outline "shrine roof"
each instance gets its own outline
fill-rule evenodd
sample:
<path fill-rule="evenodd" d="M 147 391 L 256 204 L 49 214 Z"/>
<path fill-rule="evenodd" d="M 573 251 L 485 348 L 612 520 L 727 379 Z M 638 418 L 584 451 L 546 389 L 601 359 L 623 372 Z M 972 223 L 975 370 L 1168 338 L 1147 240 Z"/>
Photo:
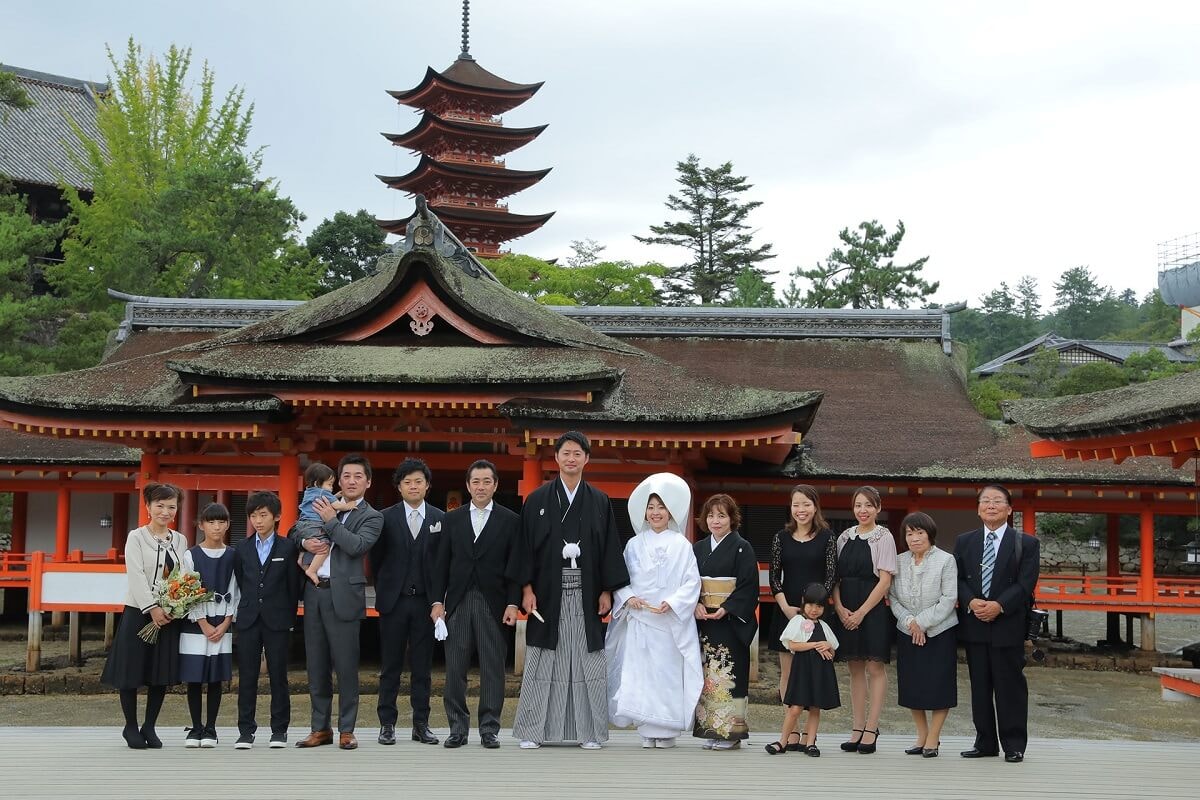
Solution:
<path fill-rule="evenodd" d="M 1014 400 L 1003 404 L 1005 419 L 1022 425 L 1039 436 L 1054 439 L 1091 438 L 1145 430 L 1200 419 L 1200 372 L 1189 372 L 1180 375 L 1102 391 L 1058 398 Z"/>
<path fill-rule="evenodd" d="M 427 170 L 453 176 L 468 177 L 476 177 L 494 180 L 526 180 L 531 179 L 540 180 L 554 168 L 531 170 L 514 170 L 499 164 L 477 163 L 464 163 L 448 161 L 440 161 L 428 155 L 423 154 L 416 167 L 408 173 L 400 176 L 392 176 L 376 175 L 384 183 L 398 183 L 411 180 Z"/>
<path fill-rule="evenodd" d="M 0 426 L 0 464 L 49 466 L 58 465 L 134 466 L 140 464 L 141 450 L 110 443 L 69 438 L 59 438 L 20 432 Z"/>
<path fill-rule="evenodd" d="M 430 128 L 437 127 L 456 133 L 484 138 L 509 140 L 516 139 L 534 138 L 546 129 L 548 125 L 514 128 L 465 120 L 447 118 L 425 111 L 417 125 L 405 133 L 383 133 L 382 135 L 390 141 L 401 144 L 406 140 L 413 138 Z"/>
<path fill-rule="evenodd" d="M 438 83 L 462 90 L 482 90 L 493 93 L 530 97 L 541 88 L 543 82 L 528 84 L 515 83 L 499 77 L 480 66 L 474 59 L 460 57 L 441 73 L 429 67 L 418 85 L 409 90 L 391 91 L 387 93 L 402 103 L 415 97 L 432 85 Z"/>
<path fill-rule="evenodd" d="M 268 382 L 447 385 L 462 384 L 536 384 L 601 380 L 616 381 L 620 373 L 600 356 L 592 353 L 573 353 L 568 360 L 561 357 L 562 349 L 546 347 L 447 347 L 387 346 L 360 344 L 307 344 L 289 343 L 234 344 L 193 354 L 184 352 L 168 361 L 168 366 L 175 371 L 190 375 Z"/>
<path fill-rule="evenodd" d="M 1154 460 L 1132 459 L 1122 464 L 1035 459 L 1029 453 L 1030 434 L 1018 427 L 992 422 L 981 416 L 967 397 L 962 367 L 956 359 L 946 355 L 937 339 L 914 340 L 805 338 L 629 337 L 626 341 L 709 380 L 712 388 L 732 384 L 781 390 L 802 386 L 820 390 L 823 395 L 819 411 L 803 442 L 782 470 L 793 478 L 906 478 L 951 481 L 1007 480 L 1011 481 L 1192 483 L 1193 477 Z"/>
<path fill-rule="evenodd" d="M 469 208 L 446 206 L 436 208 L 438 216 L 444 220 L 453 223 L 489 225 L 499 228 L 509 228 L 513 227 L 534 229 L 542 225 L 554 216 L 555 212 L 533 215 L 517 214 L 498 209 L 478 208 Z M 394 220 L 378 220 L 379 225 L 390 232 L 399 233 L 413 220 L 416 214 Z"/>
<path fill-rule="evenodd" d="M 91 191 L 91 183 L 71 158 L 70 144 L 77 141 L 71 127 L 72 121 L 93 141 L 102 141 L 97 125 L 97 98 L 108 91 L 107 85 L 0 64 L 0 71 L 13 73 L 34 104 L 31 108 L 22 110 L 5 106 L 0 118 L 0 174 L 16 182 L 58 187 L 61 181 L 80 190 Z"/>

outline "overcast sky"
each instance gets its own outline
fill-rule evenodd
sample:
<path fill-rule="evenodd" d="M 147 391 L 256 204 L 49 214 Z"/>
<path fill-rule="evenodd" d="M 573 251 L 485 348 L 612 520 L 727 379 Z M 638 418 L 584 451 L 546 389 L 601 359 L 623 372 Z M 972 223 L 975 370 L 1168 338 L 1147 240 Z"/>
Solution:
<path fill-rule="evenodd" d="M 678 263 L 682 252 L 641 246 L 632 238 L 668 217 L 662 201 L 675 187 L 675 163 L 693 152 L 708 166 L 728 161 L 755 186 L 749 196 L 765 203 L 751 218 L 760 240 L 774 243 L 781 278 L 798 264 L 808 267 L 827 256 L 841 228 L 871 218 L 909 228 L 899 259 L 930 255 L 925 275 L 942 282 L 936 301 L 977 300 L 993 284 L 1035 274 L 1049 302 L 1053 281 L 1066 268 L 1086 264 L 1107 284 L 1144 294 L 1156 285 L 1156 243 L 1200 231 L 1200 2 L 930 2 L 747 0 L 473 0 L 470 51 L 483 67 L 513 82 L 546 82 L 535 98 L 504 116 L 507 126 L 550 125 L 541 137 L 507 158 L 512 169 L 554 168 L 541 184 L 510 199 L 514 213 L 558 212 L 539 232 L 511 244 L 516 251 L 563 257 L 573 239 L 593 238 L 607 245 L 610 257 Z M 9 15 L 0 36 L 0 62 L 99 81 L 109 72 L 103 45 L 121 50 L 129 36 L 156 53 L 175 42 L 214 68 L 220 89 L 239 83 L 255 103 L 253 141 L 266 147 L 265 167 L 314 224 L 338 211 L 364 208 L 383 219 L 409 214 L 412 201 L 379 183 L 375 174 L 404 174 L 417 160 L 378 135 L 409 130 L 418 117 L 384 93 L 417 85 L 428 66 L 444 70 L 459 54 L 459 0 L 237 2 L 212 0 L 201 3 L 58 0 Z"/>

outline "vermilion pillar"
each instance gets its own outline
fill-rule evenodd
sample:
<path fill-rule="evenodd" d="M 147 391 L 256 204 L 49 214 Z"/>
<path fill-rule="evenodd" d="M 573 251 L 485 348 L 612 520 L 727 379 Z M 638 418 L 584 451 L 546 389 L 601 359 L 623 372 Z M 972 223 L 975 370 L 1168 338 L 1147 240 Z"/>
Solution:
<path fill-rule="evenodd" d="M 69 539 L 71 500 L 69 488 L 65 485 L 60 485 L 57 492 L 56 534 L 55 547 L 55 560 L 60 561 L 65 561 L 69 551 Z"/>
<path fill-rule="evenodd" d="M 520 495 L 523 499 L 542 484 L 542 474 L 540 456 L 535 447 L 532 452 L 527 452 L 523 460 L 522 477 L 518 489 Z"/>
<path fill-rule="evenodd" d="M 13 492 L 11 535 L 11 548 L 13 553 L 25 553 L 27 546 L 28 500 L 28 492 Z"/>
<path fill-rule="evenodd" d="M 298 454 L 292 454 L 282 454 L 280 462 L 280 468 L 279 495 L 282 508 L 278 532 L 285 536 L 294 524 L 298 515 L 300 474 Z"/>
<path fill-rule="evenodd" d="M 1154 598 L 1154 519 L 1153 512 L 1147 507 L 1150 501 L 1143 496 L 1143 509 L 1140 513 L 1140 566 L 1139 595 L 1144 602 L 1151 602 Z"/>

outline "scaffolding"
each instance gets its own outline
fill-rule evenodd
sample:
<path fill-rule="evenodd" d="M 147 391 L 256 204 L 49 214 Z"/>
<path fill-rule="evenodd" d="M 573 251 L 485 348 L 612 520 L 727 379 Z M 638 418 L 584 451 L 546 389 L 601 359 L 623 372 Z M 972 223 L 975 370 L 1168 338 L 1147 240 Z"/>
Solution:
<path fill-rule="evenodd" d="M 1169 304 L 1184 307 L 1200 306 L 1200 232 L 1158 243 L 1158 284 L 1163 301 Z"/>

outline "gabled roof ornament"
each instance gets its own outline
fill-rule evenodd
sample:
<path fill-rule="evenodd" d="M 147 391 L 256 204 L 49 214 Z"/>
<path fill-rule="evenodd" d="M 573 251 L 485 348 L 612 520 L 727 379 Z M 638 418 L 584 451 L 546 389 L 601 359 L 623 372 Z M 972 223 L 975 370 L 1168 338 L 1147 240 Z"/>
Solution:
<path fill-rule="evenodd" d="M 417 248 L 434 250 L 471 277 L 490 279 L 499 283 L 494 274 L 490 272 L 434 213 L 428 204 L 424 195 L 418 193 L 415 198 L 417 212 L 406 226 L 405 238 L 393 246 L 393 252 L 400 255 Z"/>

